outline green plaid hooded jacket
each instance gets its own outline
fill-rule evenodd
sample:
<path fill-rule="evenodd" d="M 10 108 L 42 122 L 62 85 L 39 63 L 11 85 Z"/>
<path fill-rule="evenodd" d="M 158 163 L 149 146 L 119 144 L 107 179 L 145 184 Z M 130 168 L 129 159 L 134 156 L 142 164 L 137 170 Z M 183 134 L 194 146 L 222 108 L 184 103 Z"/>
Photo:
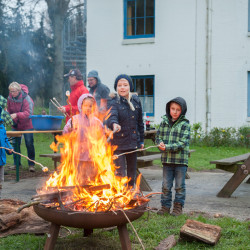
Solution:
<path fill-rule="evenodd" d="M 13 125 L 13 121 L 10 115 L 7 111 L 3 110 L 7 107 L 7 99 L 5 99 L 1 94 L 0 97 L 0 105 L 2 108 L 1 118 L 4 122 L 4 126 L 6 127 L 7 125 L 11 125 L 9 126 Z"/>
<path fill-rule="evenodd" d="M 190 124 L 188 119 L 186 119 L 185 115 L 187 111 L 187 107 L 186 102 L 182 97 L 177 97 L 169 101 L 166 105 L 166 114 L 162 117 L 163 119 L 157 132 L 156 139 L 157 146 L 162 141 L 165 145 L 166 149 L 162 153 L 161 159 L 162 163 L 173 164 L 186 165 L 188 166 L 189 147 L 190 135 Z M 176 122 L 172 122 L 172 118 L 170 114 L 170 109 L 171 103 L 176 103 L 180 105 L 182 111 L 180 116 Z"/>

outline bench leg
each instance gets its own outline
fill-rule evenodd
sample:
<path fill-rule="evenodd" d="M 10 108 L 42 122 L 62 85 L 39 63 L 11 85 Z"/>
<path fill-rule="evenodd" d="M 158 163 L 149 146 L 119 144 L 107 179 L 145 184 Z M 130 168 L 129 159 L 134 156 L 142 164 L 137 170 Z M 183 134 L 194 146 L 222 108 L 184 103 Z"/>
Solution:
<path fill-rule="evenodd" d="M 149 185 L 143 175 L 141 176 L 140 189 L 142 191 L 152 191 L 151 187 Z M 137 169 L 137 176 L 140 174 L 142 173 L 138 170 L 140 169 Z"/>
<path fill-rule="evenodd" d="M 57 168 L 57 160 L 53 160 L 54 162 L 54 169 L 56 172 Z"/>
<path fill-rule="evenodd" d="M 235 173 L 229 180 L 217 195 L 217 197 L 223 197 L 227 198 L 231 196 L 232 194 L 238 187 L 248 175 L 250 172 L 250 156 L 244 163 L 241 167 L 239 167 Z"/>
<path fill-rule="evenodd" d="M 250 178 L 245 182 L 248 184 L 250 184 Z"/>

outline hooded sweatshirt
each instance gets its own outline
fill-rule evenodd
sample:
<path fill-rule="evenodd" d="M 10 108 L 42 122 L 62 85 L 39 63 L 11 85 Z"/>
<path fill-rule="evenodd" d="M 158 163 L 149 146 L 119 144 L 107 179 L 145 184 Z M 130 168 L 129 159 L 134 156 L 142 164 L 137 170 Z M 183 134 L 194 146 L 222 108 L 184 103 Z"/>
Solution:
<path fill-rule="evenodd" d="M 32 122 L 30 118 L 29 118 L 33 113 L 34 104 L 32 98 L 28 95 L 29 91 L 27 86 L 22 84 L 20 84 L 21 88 L 21 92 L 20 93 L 17 97 L 12 97 L 10 93 L 7 102 L 7 109 L 10 114 L 16 113 L 17 117 L 13 120 L 15 125 L 13 128 L 18 131 L 33 129 Z"/>
<path fill-rule="evenodd" d="M 168 102 L 166 105 L 166 114 L 162 117 L 163 119 L 157 132 L 156 139 L 156 144 L 159 145 L 161 141 L 165 144 L 166 148 L 162 153 L 161 162 L 167 164 L 188 165 L 189 144 L 190 138 L 190 124 L 188 119 L 186 119 L 185 115 L 187 111 L 187 106 L 185 100 L 181 97 L 176 97 Z M 170 106 L 171 102 L 175 102 L 181 106 L 181 113 L 179 117 L 176 121 L 172 121 L 172 118 L 170 114 Z"/>
<path fill-rule="evenodd" d="M 1 119 L 2 108 L 0 105 L 0 147 L 6 147 L 7 148 L 13 149 L 13 148 L 10 144 L 7 137 L 5 128 L 3 124 L 4 123 L 3 119 Z M 6 164 L 6 153 L 9 154 L 8 150 L 3 149 L 1 148 L 0 151 L 0 166 L 2 166 Z"/>
<path fill-rule="evenodd" d="M 87 115 L 82 113 L 82 104 L 85 99 L 89 97 L 89 98 L 93 98 L 94 102 L 97 103 L 92 95 L 87 93 L 80 96 L 77 105 L 80 113 L 74 116 L 73 115 L 73 119 L 70 118 L 64 128 L 63 131 L 64 134 L 69 132 L 73 122 L 73 127 L 74 129 L 78 129 L 79 136 L 78 136 L 80 148 L 79 159 L 81 161 L 91 161 L 88 151 L 87 139 L 85 135 L 86 131 L 85 128 L 94 127 L 98 129 L 103 129 L 103 125 L 101 121 L 99 119 L 92 115 L 88 117 Z"/>

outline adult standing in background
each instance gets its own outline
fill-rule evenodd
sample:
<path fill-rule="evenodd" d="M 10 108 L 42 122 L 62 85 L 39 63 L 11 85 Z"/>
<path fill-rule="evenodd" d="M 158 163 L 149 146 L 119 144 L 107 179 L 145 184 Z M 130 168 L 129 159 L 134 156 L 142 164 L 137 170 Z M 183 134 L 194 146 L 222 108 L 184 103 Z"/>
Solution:
<path fill-rule="evenodd" d="M 89 92 L 85 86 L 84 87 L 83 77 L 79 69 L 73 69 L 68 72 L 70 73 L 65 74 L 64 77 L 68 77 L 68 80 L 70 85 L 71 91 L 69 98 L 69 104 L 58 108 L 58 110 L 65 114 L 66 114 L 66 122 L 73 116 L 79 113 L 78 107 L 77 104 L 79 98 L 82 94 L 89 93 Z"/>
<path fill-rule="evenodd" d="M 96 70 L 93 70 L 89 72 L 88 75 L 89 93 L 93 95 L 97 103 L 97 104 L 99 111 L 106 111 L 107 109 L 107 101 L 109 97 L 110 90 L 107 86 L 102 83 Z"/>
<path fill-rule="evenodd" d="M 111 140 L 112 145 L 116 145 L 118 146 L 114 153 L 116 155 L 128 152 L 133 151 L 139 148 L 144 149 L 144 126 L 142 116 L 142 108 L 141 103 L 139 97 L 135 94 L 130 93 L 133 89 L 133 83 L 131 78 L 128 75 L 122 74 L 115 79 L 114 88 L 117 92 L 110 98 L 112 98 L 109 102 L 108 108 L 111 108 L 110 115 L 107 121 L 107 125 L 111 130 L 116 131 L 113 136 L 113 140 Z M 115 160 L 115 164 L 119 167 L 116 170 L 116 175 L 121 177 L 128 176 L 130 179 L 128 186 L 133 187 L 135 183 L 136 175 L 137 153 L 135 152 L 133 153 L 125 154 L 119 157 Z"/>
<path fill-rule="evenodd" d="M 33 115 L 33 111 L 34 105 L 32 98 L 28 95 L 29 91 L 27 86 L 16 82 L 12 82 L 9 86 L 9 95 L 7 101 L 7 109 L 11 116 L 13 120 L 14 124 L 12 125 L 12 129 L 16 131 L 28 131 L 33 130 L 32 121 L 28 116 Z M 24 134 L 25 142 L 27 150 L 28 156 L 31 160 L 35 160 L 35 151 L 34 144 L 33 133 Z M 21 141 L 21 137 L 16 137 L 14 141 L 16 144 L 18 153 L 22 151 L 20 149 Z M 28 161 L 29 169 L 30 173 L 35 171 L 34 162 Z M 21 165 L 20 157 L 14 154 L 14 158 L 15 162 L 19 159 L 19 165 Z"/>

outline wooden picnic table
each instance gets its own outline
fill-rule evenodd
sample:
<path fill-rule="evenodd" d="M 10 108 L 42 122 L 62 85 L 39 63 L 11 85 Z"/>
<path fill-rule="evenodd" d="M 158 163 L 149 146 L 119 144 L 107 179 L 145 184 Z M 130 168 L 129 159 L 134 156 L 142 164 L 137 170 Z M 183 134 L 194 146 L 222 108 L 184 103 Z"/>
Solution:
<path fill-rule="evenodd" d="M 53 134 L 54 138 L 54 142 L 56 143 L 56 135 L 58 135 L 62 134 L 62 130 L 32 130 L 28 131 L 6 131 L 7 137 L 11 138 L 20 137 L 24 134 L 32 133 L 35 134 L 49 134 L 47 133 Z M 17 157 L 16 158 L 16 163 L 15 161 L 16 171 L 16 180 L 18 183 L 19 179 L 19 161 L 18 157 L 21 157 L 19 156 Z M 20 153 L 17 147 L 17 145 L 18 144 L 14 143 L 14 151 Z"/>
<path fill-rule="evenodd" d="M 224 186 L 217 195 L 217 197 L 223 197 L 227 198 L 231 196 L 232 194 L 244 180 L 250 173 L 250 153 L 245 153 L 247 154 L 244 154 L 232 157 L 219 160 L 210 161 L 210 164 L 216 164 L 216 168 L 224 170 L 230 172 L 234 173 L 233 175 Z M 250 179 L 246 182 L 250 184 Z"/>

